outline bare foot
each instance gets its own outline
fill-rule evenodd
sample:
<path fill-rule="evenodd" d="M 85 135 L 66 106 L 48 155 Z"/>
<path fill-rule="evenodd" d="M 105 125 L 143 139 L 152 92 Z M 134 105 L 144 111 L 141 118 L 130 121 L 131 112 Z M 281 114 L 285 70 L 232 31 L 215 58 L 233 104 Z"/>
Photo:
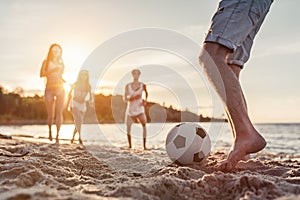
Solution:
<path fill-rule="evenodd" d="M 80 137 L 79 139 L 79 143 L 82 144 L 84 143 L 82 141 Z"/>
<path fill-rule="evenodd" d="M 121 150 L 131 150 L 131 148 L 127 147 L 120 147 Z"/>
<path fill-rule="evenodd" d="M 52 141 L 52 135 L 50 130 L 49 135 L 49 140 Z"/>
<path fill-rule="evenodd" d="M 232 170 L 240 160 L 242 160 L 246 158 L 249 158 L 251 153 L 256 153 L 260 151 L 266 146 L 266 142 L 264 138 L 255 130 L 255 133 L 251 135 L 244 135 L 239 138 L 239 140 L 236 139 L 233 145 L 232 149 L 229 153 L 227 160 L 221 161 L 221 162 L 217 169 L 224 172 L 228 172 Z"/>

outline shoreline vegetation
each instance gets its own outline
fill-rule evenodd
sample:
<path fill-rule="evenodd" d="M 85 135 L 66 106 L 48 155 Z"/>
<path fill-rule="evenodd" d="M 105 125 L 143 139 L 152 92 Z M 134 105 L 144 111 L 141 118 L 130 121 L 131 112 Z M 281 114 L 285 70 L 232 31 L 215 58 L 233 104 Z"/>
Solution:
<path fill-rule="evenodd" d="M 9 92 L 0 86 L 0 125 L 42 125 L 46 124 L 47 114 L 43 96 L 36 95 L 31 97 L 22 97 L 23 90 L 20 88 L 15 89 L 13 92 Z M 84 119 L 84 123 L 89 124 L 93 124 L 98 123 L 102 124 L 117 123 L 124 123 L 126 108 L 126 103 L 121 95 L 111 95 L 95 94 L 95 99 L 94 106 L 87 106 L 87 111 Z M 227 119 L 204 116 L 202 114 L 198 115 L 188 110 L 183 111 L 175 109 L 171 106 L 167 107 L 153 102 L 148 102 L 145 108 L 148 122 L 154 123 L 175 122 L 227 122 Z M 73 120 L 72 113 L 66 109 L 63 111 L 64 124 L 72 124 Z"/>

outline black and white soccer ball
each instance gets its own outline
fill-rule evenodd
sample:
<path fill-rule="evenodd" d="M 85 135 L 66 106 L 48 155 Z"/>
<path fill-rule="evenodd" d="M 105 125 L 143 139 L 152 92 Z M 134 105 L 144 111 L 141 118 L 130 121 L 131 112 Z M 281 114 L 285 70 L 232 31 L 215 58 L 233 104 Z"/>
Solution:
<path fill-rule="evenodd" d="M 181 123 L 172 128 L 169 132 L 166 139 L 166 150 L 168 155 L 171 160 L 178 164 L 184 165 L 188 164 L 199 163 L 206 159 L 211 151 L 211 141 L 209 136 L 203 127 L 195 123 Z"/>

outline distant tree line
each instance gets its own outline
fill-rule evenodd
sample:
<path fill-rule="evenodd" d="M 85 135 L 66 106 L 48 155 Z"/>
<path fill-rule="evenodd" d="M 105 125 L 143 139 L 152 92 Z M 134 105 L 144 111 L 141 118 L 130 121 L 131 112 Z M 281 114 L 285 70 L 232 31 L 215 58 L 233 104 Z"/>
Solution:
<path fill-rule="evenodd" d="M 0 122 L 3 123 L 7 123 L 28 120 L 26 121 L 44 122 L 47 117 L 47 114 L 45 106 L 43 97 L 36 95 L 33 97 L 22 97 L 23 90 L 17 89 L 11 92 L 9 92 L 2 87 L 0 85 Z"/>
<path fill-rule="evenodd" d="M 46 124 L 47 114 L 43 96 L 36 95 L 32 97 L 22 97 L 23 92 L 22 88 L 17 88 L 13 91 L 9 92 L 4 88 L 0 86 L 0 124 Z M 85 123 L 124 123 L 125 114 L 127 105 L 124 101 L 122 95 L 111 95 L 95 94 L 95 104 L 92 106 L 87 106 L 87 111 L 85 115 Z M 179 122 L 183 121 L 198 122 L 223 121 L 225 119 L 213 119 L 209 117 L 200 116 L 188 111 L 182 111 L 172 108 L 172 106 L 168 107 L 162 106 L 153 102 L 148 102 L 145 108 L 147 117 L 149 122 Z M 72 123 L 73 121 L 72 113 L 66 109 L 65 109 L 63 114 L 65 123 Z"/>

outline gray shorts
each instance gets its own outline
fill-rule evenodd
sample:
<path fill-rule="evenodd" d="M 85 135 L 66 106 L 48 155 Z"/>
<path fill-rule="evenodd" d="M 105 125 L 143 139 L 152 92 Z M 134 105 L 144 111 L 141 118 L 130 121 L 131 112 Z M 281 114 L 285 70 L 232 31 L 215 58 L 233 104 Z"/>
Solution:
<path fill-rule="evenodd" d="M 215 14 L 212 19 L 211 26 L 205 39 L 205 42 L 214 42 L 222 45 L 232 50 L 232 52 L 227 58 L 227 62 L 230 64 L 234 64 L 238 65 L 242 67 L 249 60 L 250 53 L 254 38 L 260 28 L 265 17 L 269 10 L 273 0 L 222 0 L 219 4 L 218 10 Z"/>

